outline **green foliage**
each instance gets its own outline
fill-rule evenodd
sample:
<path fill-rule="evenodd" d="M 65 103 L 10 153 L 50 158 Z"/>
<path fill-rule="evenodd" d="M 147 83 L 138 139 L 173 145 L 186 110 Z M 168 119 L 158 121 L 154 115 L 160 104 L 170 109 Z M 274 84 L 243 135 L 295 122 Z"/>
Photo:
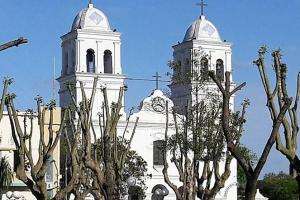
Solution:
<path fill-rule="evenodd" d="M 145 160 L 134 151 L 132 149 L 128 154 L 125 161 L 122 177 L 122 180 L 124 184 L 124 188 L 122 189 L 126 189 L 128 187 L 126 183 L 126 182 L 130 177 L 134 177 L 136 179 L 137 185 L 129 188 L 129 194 L 133 194 L 131 195 L 138 197 L 137 200 L 143 199 L 147 196 L 145 196 L 145 191 L 147 188 L 145 182 L 145 178 L 147 170 L 147 164 Z"/>
<path fill-rule="evenodd" d="M 298 188 L 297 181 L 292 177 L 288 175 L 283 172 L 281 172 L 277 174 L 272 173 L 265 175 L 264 179 L 261 182 L 261 188 L 260 190 L 263 195 L 267 197 L 271 200 L 294 200 L 298 199 Z"/>
<path fill-rule="evenodd" d="M 237 172 L 238 190 L 238 194 L 241 198 L 244 196 L 244 192 L 247 180 L 246 181 L 246 176 L 242 168 L 238 163 Z M 242 145 L 241 144 L 238 148 L 238 149 L 240 153 L 245 159 L 249 161 L 252 166 L 254 166 L 257 161 L 257 156 L 253 151 Z"/>
<path fill-rule="evenodd" d="M 13 180 L 13 170 L 12 170 L 10 165 L 6 158 L 7 157 L 2 157 L 0 161 L 0 189 L 5 188 L 6 188 L 11 185 L 11 184 Z"/>
<path fill-rule="evenodd" d="M 136 200 L 141 200 L 145 198 L 146 197 L 145 195 L 145 191 L 142 187 L 138 186 L 132 186 L 131 188 L 130 186 L 128 193 L 131 197 L 131 199 Z"/>
<path fill-rule="evenodd" d="M 129 189 L 127 185 L 127 180 L 132 177 L 135 178 L 136 182 L 136 186 L 130 188 L 133 195 L 138 195 L 139 199 L 143 199 L 147 196 L 145 196 L 145 191 L 147 188 L 145 183 L 145 179 L 147 170 L 147 162 L 140 156 L 139 156 L 137 152 L 133 150 L 130 150 L 126 156 L 125 162 L 123 167 L 121 173 L 122 184 L 120 190 L 122 195 L 126 195 Z M 126 140 L 120 137 L 118 137 L 118 150 L 119 152 L 126 151 L 127 147 L 129 141 Z M 98 158 L 99 161 L 103 155 L 102 150 L 102 144 L 101 140 L 98 140 L 95 144 L 94 146 L 96 154 Z M 132 189 L 135 188 L 134 190 Z"/>
<path fill-rule="evenodd" d="M 221 126 L 217 119 L 220 113 L 221 105 L 217 98 L 211 94 L 207 97 L 210 101 L 202 100 L 198 103 L 191 108 L 187 119 L 185 118 L 179 123 L 183 125 L 179 126 L 178 133 L 173 135 L 168 139 L 167 148 L 173 152 L 173 159 L 180 159 L 178 152 L 187 153 L 193 152 L 197 161 L 205 161 L 220 160 L 224 156 L 225 142 L 224 136 L 222 131 Z M 187 138 L 184 137 L 184 125 L 188 126 L 187 127 Z"/>

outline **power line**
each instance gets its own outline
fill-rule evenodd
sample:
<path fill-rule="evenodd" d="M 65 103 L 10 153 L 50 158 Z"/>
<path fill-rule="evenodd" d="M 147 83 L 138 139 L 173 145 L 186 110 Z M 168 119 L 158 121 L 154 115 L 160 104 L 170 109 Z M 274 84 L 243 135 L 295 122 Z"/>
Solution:
<path fill-rule="evenodd" d="M 150 82 L 156 82 L 156 81 L 164 83 L 171 83 L 171 81 L 169 80 L 160 80 L 152 79 L 138 78 L 131 78 L 127 77 L 126 79 L 125 77 L 125 80 L 136 81 L 143 81 L 147 82 L 145 81 Z"/>

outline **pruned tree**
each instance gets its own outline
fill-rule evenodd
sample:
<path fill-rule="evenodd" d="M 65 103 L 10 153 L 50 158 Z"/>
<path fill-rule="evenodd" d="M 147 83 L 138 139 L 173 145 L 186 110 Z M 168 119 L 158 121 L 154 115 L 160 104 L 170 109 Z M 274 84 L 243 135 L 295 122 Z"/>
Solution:
<path fill-rule="evenodd" d="M 0 163 L 0 199 L 2 199 L 2 194 L 5 189 L 10 186 L 13 180 L 13 171 L 11 168 L 10 164 L 7 160 L 6 157 L 2 157 Z M 6 97 L 8 90 L 9 85 L 12 83 L 12 79 L 8 78 L 5 78 L 3 82 L 3 88 L 0 105 L 0 122 L 2 121 L 5 104 Z M 28 42 L 28 40 L 23 38 L 19 38 L 18 40 L 13 41 L 0 45 L 0 51 L 10 48 L 14 46 L 19 46 L 17 45 L 23 44 Z"/>
<path fill-rule="evenodd" d="M 16 158 L 15 162 L 16 170 L 16 177 L 23 182 L 37 199 L 48 199 L 46 180 L 47 167 L 50 165 L 51 159 L 59 141 L 60 136 L 65 126 L 65 116 L 63 111 L 62 119 L 59 128 L 56 130 L 53 123 L 54 117 L 55 102 L 51 102 L 45 107 L 42 105 L 43 101 L 41 97 L 36 97 L 37 109 L 37 113 L 34 113 L 33 110 L 27 110 L 26 114 L 22 118 L 16 109 L 14 102 L 16 95 L 12 94 L 7 94 L 5 103 L 7 108 L 11 129 L 12 135 L 16 148 Z M 38 152 L 33 151 L 32 139 L 34 138 L 39 137 Z M 33 122 L 35 117 L 37 118 L 39 131 L 39 135 L 34 134 Z M 28 119 L 30 123 L 26 123 Z"/>
<path fill-rule="evenodd" d="M 276 120 L 276 117 L 281 110 L 286 109 L 286 99 L 290 99 L 289 96 L 287 82 L 287 75 L 288 69 L 286 64 L 282 62 L 282 58 L 281 51 L 277 50 L 273 51 L 272 56 L 273 60 L 272 64 L 274 71 L 274 81 L 275 79 L 274 89 L 272 85 L 268 74 L 267 65 L 265 59 L 267 50 L 268 49 L 264 46 L 260 48 L 258 55 L 258 59 L 254 62 L 258 68 L 264 90 L 265 94 L 267 98 L 267 106 L 269 110 L 270 116 L 273 122 Z M 275 137 L 276 143 L 276 149 L 280 152 L 287 158 L 290 163 L 290 167 L 293 175 L 293 170 L 297 171 L 295 177 L 298 183 L 298 188 L 299 196 L 300 198 L 300 162 L 299 157 L 297 154 L 297 150 L 299 127 L 298 112 L 298 106 L 300 95 L 300 73 L 299 71 L 297 78 L 296 94 L 294 99 L 293 106 L 292 104 L 287 107 L 287 111 L 283 117 L 282 120 L 283 129 L 277 132 Z"/>
<path fill-rule="evenodd" d="M 126 134 L 128 131 L 131 113 L 127 119 L 127 124 L 122 136 L 118 138 L 117 127 L 118 123 L 121 116 L 120 112 L 122 107 L 122 101 L 124 93 L 124 88 L 120 87 L 118 102 L 114 102 L 109 106 L 106 88 L 102 88 L 101 94 L 102 93 L 104 101 L 103 109 L 99 117 L 98 123 L 99 131 L 100 132 L 96 133 L 92 116 L 93 104 L 96 93 L 96 87 L 98 83 L 98 78 L 95 78 L 92 91 L 90 98 L 88 98 L 84 90 L 82 82 L 80 82 L 82 101 L 80 105 L 76 105 L 75 96 L 73 92 L 73 85 L 69 84 L 67 86 L 69 92 L 72 100 L 72 108 L 74 112 L 69 114 L 70 126 L 69 130 L 71 134 L 66 134 L 68 146 L 69 147 L 68 152 L 71 152 L 72 168 L 75 167 L 72 165 L 78 165 L 76 162 L 82 163 L 86 173 L 90 173 L 90 177 L 86 183 L 80 182 L 79 186 L 89 186 L 89 192 L 97 199 L 101 197 L 104 199 L 121 199 L 121 189 L 124 183 L 124 173 L 126 160 L 131 153 L 131 145 L 137 126 L 139 118 L 136 118 L 129 139 L 126 139 Z M 78 146 L 72 144 L 75 136 L 79 142 L 80 151 L 78 150 Z M 72 170 L 72 176 L 71 182 L 74 176 L 74 170 Z M 77 120 L 77 126 L 74 125 Z M 70 136 L 74 133 L 76 133 L 74 136 Z M 79 179 L 84 180 L 80 176 Z M 72 139 L 68 137 L 74 137 Z"/>
<path fill-rule="evenodd" d="M 194 199 L 197 197 L 201 199 L 214 199 L 219 191 L 223 188 L 231 173 L 231 165 L 232 157 L 230 153 L 225 147 L 225 141 L 220 121 L 218 120 L 220 115 L 221 105 L 217 100 L 209 99 L 199 101 L 199 104 L 192 106 L 186 110 L 186 115 L 183 117 L 178 116 L 173 109 L 172 113 L 175 129 L 175 134 L 168 136 L 168 127 L 166 128 L 165 137 L 166 144 L 165 148 L 164 165 L 163 173 L 167 184 L 172 188 L 176 195 L 177 199 Z M 180 187 L 171 182 L 168 173 L 168 150 L 171 162 L 175 165 L 179 175 L 179 180 L 182 184 Z M 231 116 L 230 125 L 232 132 L 235 131 L 235 134 L 239 134 L 240 128 L 243 125 L 239 123 L 238 113 Z M 167 119 L 167 124 L 169 124 L 169 113 L 166 113 Z"/>
<path fill-rule="evenodd" d="M 0 200 L 2 200 L 2 196 L 5 191 L 11 184 L 13 180 L 13 171 L 6 157 L 1 157 L 0 160 Z"/>
<path fill-rule="evenodd" d="M 291 98 L 282 99 L 282 106 L 278 112 L 274 113 L 273 124 L 272 128 L 267 141 L 264 147 L 261 155 L 259 156 L 257 164 L 254 167 L 249 160 L 247 160 L 239 150 L 240 141 L 240 137 L 236 138 L 234 133 L 232 133 L 230 126 L 230 118 L 231 112 L 230 105 L 230 101 L 233 95 L 244 87 L 247 83 L 244 83 L 232 89 L 230 74 L 231 73 L 227 71 L 225 74 L 225 84 L 222 84 L 221 80 L 218 79 L 213 71 L 209 71 L 209 75 L 217 86 L 222 95 L 222 111 L 221 120 L 223 132 L 226 140 L 226 145 L 231 154 L 238 162 L 244 171 L 246 176 L 247 181 L 245 191 L 245 198 L 249 200 L 255 199 L 256 192 L 257 188 L 257 181 L 261 172 L 261 171 L 265 164 L 269 155 L 271 149 L 275 142 L 276 137 L 280 129 L 282 122 L 287 111 L 291 104 Z M 246 109 L 249 104 L 247 99 L 243 104 L 243 108 L 241 114 L 240 120 L 245 122 L 245 117 Z"/>
<path fill-rule="evenodd" d="M 171 120 L 174 124 L 175 134 L 169 136 L 169 110 L 166 114 L 167 119 L 166 126 L 165 139 L 166 143 L 164 149 L 165 153 L 163 174 L 166 182 L 176 194 L 176 198 L 180 200 L 193 199 L 197 197 L 201 199 L 214 199 L 219 191 L 223 188 L 231 173 L 230 169 L 232 158 L 231 154 L 225 147 L 225 140 L 220 120 L 221 108 L 220 96 L 217 91 L 211 91 L 208 85 L 211 85 L 211 81 L 208 76 L 208 65 L 210 57 L 200 50 L 198 52 L 192 51 L 192 69 L 182 69 L 181 62 L 171 61 L 169 64 L 173 71 L 172 80 L 173 84 L 190 85 L 191 91 L 191 100 L 186 102 L 186 108 L 172 108 L 171 114 L 172 118 Z M 169 166 L 168 161 L 168 155 L 178 172 L 180 181 L 182 185 L 176 185 L 172 183 L 169 177 L 168 170 Z M 230 125 L 231 131 L 238 135 L 244 124 L 239 121 L 236 113 L 232 113 L 230 121 Z M 177 114 L 178 110 L 182 115 Z"/>
<path fill-rule="evenodd" d="M 9 78 L 5 78 L 3 82 L 3 86 L 4 84 L 3 88 L 1 100 L 0 107 L 0 123 L 3 117 L 3 113 L 5 105 L 5 98 L 7 94 L 9 85 L 11 84 L 13 80 Z"/>
<path fill-rule="evenodd" d="M 133 151 L 131 149 L 131 145 L 138 122 L 138 118 L 134 119 L 133 127 L 128 139 L 129 126 L 131 114 L 127 118 L 127 124 L 122 136 L 117 136 L 117 126 L 121 115 L 122 101 L 124 89 L 120 89 L 118 101 L 109 106 L 106 88 L 101 89 L 104 98 L 103 115 L 99 115 L 98 128 L 97 130 L 94 125 L 95 121 L 92 117 L 93 104 L 96 93 L 96 87 L 98 83 L 98 78 L 95 78 L 91 96 L 88 99 L 81 81 L 80 84 L 83 100 L 78 106 L 75 102 L 75 97 L 73 91 L 73 85 L 69 84 L 67 86 L 73 103 L 67 108 L 63 109 L 61 115 L 61 121 L 58 125 L 54 126 L 54 118 L 55 102 L 51 101 L 48 105 L 43 105 L 43 101 L 41 97 L 36 97 L 37 107 L 36 113 L 29 109 L 22 118 L 15 107 L 14 100 L 16 96 L 13 94 L 7 94 L 5 98 L 5 103 L 8 113 L 13 137 L 16 147 L 16 177 L 25 183 L 35 197 L 42 200 L 51 198 L 59 200 L 64 199 L 71 194 L 75 195 L 75 199 L 85 199 L 87 195 L 93 195 L 95 199 L 120 199 L 124 191 L 124 180 L 130 176 L 136 177 L 143 188 L 143 181 L 142 177 L 146 171 L 146 162 Z M 53 197 L 49 197 L 46 186 L 46 176 L 47 168 L 51 163 L 51 159 L 61 137 L 64 136 L 67 147 L 67 156 L 69 156 L 68 176 L 69 178 L 66 183 L 56 187 L 58 193 Z M 31 139 L 39 137 L 39 145 L 38 152 L 34 152 Z M 136 168 L 132 168 L 132 161 L 140 163 L 140 172 L 135 172 Z M 35 118 L 37 118 L 39 130 L 34 130 L 33 125 Z"/>

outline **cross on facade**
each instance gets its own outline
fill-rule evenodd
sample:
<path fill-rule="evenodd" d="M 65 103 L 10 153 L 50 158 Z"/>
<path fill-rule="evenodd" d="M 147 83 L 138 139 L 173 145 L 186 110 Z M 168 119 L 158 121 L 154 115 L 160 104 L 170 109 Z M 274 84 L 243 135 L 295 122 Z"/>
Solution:
<path fill-rule="evenodd" d="M 157 71 L 155 76 L 152 76 L 155 78 L 156 84 L 156 90 L 160 89 L 159 88 L 159 81 L 161 80 L 159 80 L 161 77 Z"/>
<path fill-rule="evenodd" d="M 201 2 L 196 4 L 198 6 L 200 6 L 201 10 L 201 16 L 204 15 L 204 10 L 205 6 L 209 5 L 203 1 L 205 0 L 201 0 Z"/>

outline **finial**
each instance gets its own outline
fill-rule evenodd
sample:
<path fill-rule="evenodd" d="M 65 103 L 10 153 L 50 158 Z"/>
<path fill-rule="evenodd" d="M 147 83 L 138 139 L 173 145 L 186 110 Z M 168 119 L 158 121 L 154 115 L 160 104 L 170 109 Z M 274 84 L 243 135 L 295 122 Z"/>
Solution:
<path fill-rule="evenodd" d="M 204 16 L 204 10 L 205 6 L 209 5 L 203 1 L 205 0 L 201 0 L 201 2 L 196 4 L 198 6 L 200 6 L 201 10 L 201 16 Z"/>
<path fill-rule="evenodd" d="M 91 0 L 89 0 L 88 7 L 88 8 L 92 8 L 94 5 L 93 6 L 93 1 Z"/>

